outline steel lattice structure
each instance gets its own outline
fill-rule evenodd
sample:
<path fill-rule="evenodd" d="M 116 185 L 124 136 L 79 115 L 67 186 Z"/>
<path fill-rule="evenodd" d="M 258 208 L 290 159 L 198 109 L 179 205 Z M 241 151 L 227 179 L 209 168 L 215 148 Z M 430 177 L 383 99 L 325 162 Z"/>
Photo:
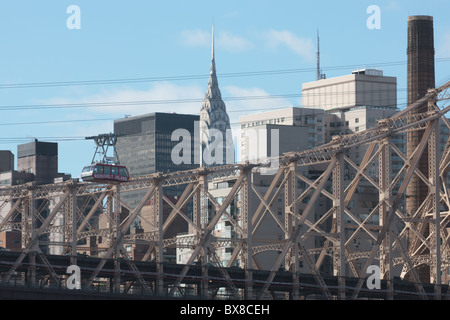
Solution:
<path fill-rule="evenodd" d="M 121 184 L 85 183 L 74 180 L 52 185 L 36 186 L 32 184 L 0 188 L 0 209 L 8 211 L 0 223 L 0 231 L 19 230 L 22 234 L 22 251 L 18 258 L 0 278 L 1 282 L 8 283 L 27 257 L 30 282 L 45 281 L 59 284 L 66 279 L 57 274 L 41 248 L 52 243 L 43 235 L 51 233 L 63 234 L 63 240 L 58 243 L 71 258 L 71 263 L 76 265 L 79 242 L 89 237 L 101 237 L 107 240 L 101 260 L 83 280 L 83 288 L 92 287 L 109 258 L 116 261 L 112 286 L 117 292 L 134 285 L 140 290 L 175 296 L 186 286 L 184 279 L 194 263 L 200 263 L 202 272 L 199 289 L 205 299 L 210 296 L 207 262 L 222 264 L 216 252 L 217 248 L 229 244 L 235 248 L 229 264 L 238 259 L 246 272 L 245 290 L 237 289 L 226 268 L 221 269 L 225 281 L 223 286 L 236 297 L 250 299 L 276 296 L 269 290 L 281 265 L 292 274 L 292 298 L 300 298 L 299 262 L 306 263 L 320 290 L 321 297 L 332 299 L 357 298 L 364 284 L 367 268 L 374 264 L 380 267 L 382 277 L 388 284 L 386 299 L 393 296 L 394 268 L 400 268 L 402 276 L 408 276 L 415 285 L 417 293 L 425 299 L 424 282 L 416 271 L 418 266 L 428 265 L 430 283 L 435 284 L 435 297 L 441 298 L 441 273 L 449 267 L 450 236 L 448 232 L 450 197 L 446 178 L 450 162 L 450 139 L 440 153 L 439 138 L 440 122 L 450 128 L 446 115 L 450 83 L 429 91 L 427 95 L 390 118 L 379 121 L 377 126 L 364 131 L 337 137 L 326 145 L 310 150 L 288 153 L 276 158 L 279 165 L 264 193 L 258 190 L 252 180 L 252 174 L 269 166 L 270 159 L 255 163 L 242 163 L 163 174 L 159 173 L 135 178 Z M 165 247 L 188 247 L 193 251 L 183 269 L 167 284 L 163 265 Z M 404 203 L 406 186 L 414 174 L 428 185 L 428 196 L 416 212 L 405 212 Z M 364 220 L 348 206 L 352 198 L 362 184 L 370 187 L 378 193 L 378 202 Z M 144 260 L 156 262 L 156 280 L 148 281 L 128 255 L 124 243 L 142 243 L 148 245 Z M 262 286 L 254 287 L 252 270 L 258 269 L 257 254 L 272 250 L 280 252 Z M 410 158 L 391 141 L 393 136 L 416 130 L 424 130 L 423 138 Z M 150 200 L 156 229 L 138 234 L 130 234 L 130 227 Z M 255 236 L 263 219 L 272 219 L 284 232 L 284 239 L 263 242 Z M 234 182 L 223 202 L 219 204 L 208 189 L 208 182 L 232 178 Z M 186 221 L 193 232 L 188 237 L 168 238 L 164 234 L 179 216 Z M 338 280 L 338 295 L 331 293 L 320 270 L 326 256 L 332 260 L 333 274 Z M 123 217 L 124 205 L 121 200 L 121 193 L 135 190 L 146 190 L 135 209 L 129 207 L 127 216 Z M 225 215 L 234 227 L 234 236 L 230 238 L 214 238 L 214 227 Z M 362 162 L 358 166 L 347 157 L 345 151 L 363 145 L 368 147 Z M 320 218 L 310 214 L 320 196 L 332 202 L 331 208 Z M 300 173 L 299 168 L 322 164 L 325 169 L 317 179 L 311 179 Z M 374 242 L 372 248 L 364 251 L 358 250 L 350 243 L 363 234 Z M 165 196 L 164 188 L 182 184 L 185 189 L 176 202 Z M 284 221 L 275 215 L 270 208 L 280 194 L 284 195 Z M 424 149 L 428 149 L 429 177 L 416 170 Z M 346 274 L 360 279 L 349 297 L 345 289 Z M 126 282 L 121 279 L 120 265 L 125 263 L 133 273 L 134 281 Z M 92 218 L 100 212 L 106 214 L 108 222 L 106 229 L 92 223 Z M 237 217 L 228 216 L 227 209 L 239 197 L 241 211 Z M 397 173 L 392 170 L 391 159 L 393 154 L 402 159 L 403 165 Z M 323 246 L 313 248 L 305 244 L 310 237 L 322 237 Z M 420 114 L 409 112 L 424 104 L 428 104 L 428 112 Z M 354 169 L 355 175 L 350 180 L 344 177 L 345 166 Z M 193 204 L 192 218 L 186 215 L 184 208 L 190 200 Z M 163 221 L 163 204 L 171 206 L 171 213 Z M 44 275 L 36 273 L 34 264 L 43 265 L 47 271 Z M 210 204 L 209 219 L 205 219 L 205 200 Z M 302 210 L 297 210 L 306 197 L 310 200 Z M 367 169 L 375 164 L 379 167 L 372 175 Z M 304 189 L 297 188 L 298 180 L 307 185 Z M 379 216 L 377 225 L 370 222 L 373 216 Z M 64 219 L 62 224 L 54 223 L 61 214 Z M 327 221 L 331 221 L 331 228 L 325 226 Z M 365 261 L 361 266 L 354 262 Z"/>

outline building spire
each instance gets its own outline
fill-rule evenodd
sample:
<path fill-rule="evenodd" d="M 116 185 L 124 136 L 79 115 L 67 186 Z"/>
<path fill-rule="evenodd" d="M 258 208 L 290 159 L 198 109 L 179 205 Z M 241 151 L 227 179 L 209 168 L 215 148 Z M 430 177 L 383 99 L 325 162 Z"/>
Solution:
<path fill-rule="evenodd" d="M 213 18 L 212 27 L 212 61 L 216 60 L 215 59 L 214 46 L 214 20 Z"/>
<path fill-rule="evenodd" d="M 221 99 L 221 94 L 219 89 L 216 71 L 215 60 L 215 55 L 214 34 L 214 21 L 213 19 L 212 30 L 212 55 L 211 60 L 210 75 L 208 83 L 208 88 L 206 92 L 206 97 L 210 99 Z"/>
<path fill-rule="evenodd" d="M 216 71 L 215 60 L 214 33 L 214 21 L 213 19 L 212 30 L 212 51 L 210 75 L 204 101 L 203 101 L 200 112 L 200 141 L 199 158 L 201 166 L 221 165 L 229 163 L 234 163 L 234 151 L 233 140 L 231 135 L 230 122 L 229 117 L 226 111 L 226 106 L 221 97 Z"/>

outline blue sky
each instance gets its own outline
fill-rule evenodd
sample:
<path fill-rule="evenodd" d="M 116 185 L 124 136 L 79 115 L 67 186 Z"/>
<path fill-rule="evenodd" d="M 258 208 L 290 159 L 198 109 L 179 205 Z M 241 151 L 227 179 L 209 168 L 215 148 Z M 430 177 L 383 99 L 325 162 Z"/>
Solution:
<path fill-rule="evenodd" d="M 84 137 L 113 131 L 113 119 L 154 112 L 198 113 L 206 90 L 211 58 L 211 28 L 213 20 L 215 26 L 216 64 L 220 86 L 233 126 L 241 115 L 288 106 L 301 106 L 301 84 L 315 80 L 316 32 L 320 31 L 321 67 L 328 78 L 348 74 L 355 68 L 374 67 L 382 69 L 385 75 L 398 77 L 398 105 L 406 103 L 406 51 L 407 17 L 411 15 L 432 15 L 434 19 L 436 58 L 436 83 L 441 84 L 450 78 L 450 41 L 450 2 L 442 0 L 418 1 L 384 0 L 312 1 L 274 0 L 204 1 L 126 1 L 83 0 L 59 1 L 1 0 L 0 5 L 0 149 L 17 153 L 17 144 L 29 142 L 36 138 L 42 141 L 57 141 L 59 148 L 59 171 L 78 177 L 83 166 L 91 162 L 95 145 Z M 71 4 L 80 7 L 81 28 L 76 30 L 67 29 L 66 20 L 72 15 L 65 12 Z M 368 29 L 366 22 L 371 16 L 366 9 L 373 4 L 380 8 L 380 29 Z M 86 81 L 103 80 L 86 85 Z M 74 85 L 60 85 L 71 81 Z M 264 97 L 264 99 L 252 99 L 248 97 Z M 164 99 L 166 103 L 154 103 Z"/>

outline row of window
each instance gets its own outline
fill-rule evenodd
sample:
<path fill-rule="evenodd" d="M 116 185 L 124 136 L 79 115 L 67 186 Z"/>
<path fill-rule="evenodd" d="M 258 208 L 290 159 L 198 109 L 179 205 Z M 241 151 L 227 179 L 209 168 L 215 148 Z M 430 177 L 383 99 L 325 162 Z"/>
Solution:
<path fill-rule="evenodd" d="M 243 124 L 241 125 L 241 129 L 245 129 L 245 128 L 257 126 L 261 125 L 270 124 L 284 123 L 285 121 L 285 117 L 281 117 L 281 118 L 266 120 L 257 121 L 246 123 L 248 124 Z"/>
<path fill-rule="evenodd" d="M 244 124 L 241 125 L 241 129 L 245 129 L 246 128 L 251 127 L 268 124 L 274 124 L 281 123 L 285 122 L 285 117 L 281 118 L 251 122 Z M 330 122 L 330 127 L 339 127 L 344 126 L 344 122 Z M 315 124 L 314 119 L 313 117 L 305 117 L 305 124 Z M 368 119 L 368 123 L 373 123 L 375 122 L 375 118 L 373 117 L 369 117 Z M 318 117 L 315 121 L 318 123 L 322 123 L 322 118 Z M 355 117 L 354 122 L 355 124 L 360 123 L 360 119 Z M 301 120 L 301 117 L 297 117 L 294 119 L 298 122 L 302 121 Z M 345 126 L 349 126 L 349 121 L 345 121 Z"/>
<path fill-rule="evenodd" d="M 128 176 L 128 172 L 127 172 L 126 168 L 122 167 L 118 167 L 105 165 L 97 165 L 92 169 L 94 169 L 93 172 L 95 174 L 105 174 L 110 175 L 108 174 L 124 176 Z"/>

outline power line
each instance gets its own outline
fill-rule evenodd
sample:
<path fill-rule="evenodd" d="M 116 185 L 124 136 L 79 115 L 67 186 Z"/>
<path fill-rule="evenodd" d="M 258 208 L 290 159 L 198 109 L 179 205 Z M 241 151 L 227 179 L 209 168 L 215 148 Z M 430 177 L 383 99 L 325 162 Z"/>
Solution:
<path fill-rule="evenodd" d="M 10 89 L 33 88 L 51 87 L 72 86 L 108 85 L 112 84 L 135 83 L 139 83 L 165 81 L 181 81 L 203 79 L 208 78 L 210 74 L 205 74 L 203 75 L 169 76 L 152 77 L 130 78 L 105 79 L 91 80 L 67 81 L 43 82 L 18 83 L 12 84 L 1 84 L 0 89 Z M 299 73 L 314 72 L 316 68 L 295 68 L 293 69 L 281 69 L 275 70 L 253 71 L 229 73 L 218 74 L 220 78 L 237 77 L 266 76 L 273 75 Z M 408 61 L 397 61 L 393 62 L 387 62 L 363 64 L 357 64 L 325 67 L 323 70 L 337 70 L 359 68 L 363 66 L 366 68 L 387 67 L 405 65 Z M 450 58 L 439 58 L 434 60 L 437 63 L 446 62 L 450 61 Z"/>
<path fill-rule="evenodd" d="M 204 98 L 185 98 L 183 99 L 171 99 L 131 101 L 92 102 L 74 103 L 46 104 L 16 105 L 12 105 L 0 106 L 1 111 L 33 110 L 52 109 L 88 108 L 111 107 L 116 107 L 146 105 L 176 104 L 189 103 L 200 103 L 204 101 Z M 304 95 L 301 93 L 289 93 L 285 94 L 264 95 L 256 96 L 246 96 L 226 97 L 222 98 L 223 101 L 227 101 L 258 100 L 284 99 L 295 98 L 299 98 Z M 405 87 L 394 90 L 361 90 L 357 93 L 369 93 L 394 92 L 406 91 Z M 345 95 L 355 93 L 357 92 L 353 90 L 351 91 L 344 91 L 334 94 L 324 93 L 309 94 L 314 97 L 321 96 Z"/>
<path fill-rule="evenodd" d="M 83 136 L 51 136 L 49 137 L 20 137 L 0 138 L 0 144 L 11 143 L 18 143 L 26 141 L 35 140 L 33 139 L 52 141 L 57 142 L 77 141 L 81 141 L 87 139 Z M 41 124 L 64 123 L 76 122 L 101 121 L 108 121 L 119 120 L 116 118 L 109 118 L 107 119 L 88 119 L 66 120 L 44 121 L 31 122 L 13 123 L 0 123 L 0 126 L 7 125 L 24 125 Z M 260 108 L 245 110 L 248 111 L 275 111 L 291 107 L 293 106 L 280 106 L 282 107 L 269 108 Z M 397 107 L 397 110 L 401 110 L 402 107 L 407 107 L 407 102 L 391 107 Z M 242 124 L 239 122 L 231 122 L 230 125 L 232 127 L 237 127 Z M 134 136 L 141 136 L 149 134 L 147 133 L 141 133 L 137 134 L 132 135 Z M 297 116 L 293 116 L 291 117 L 283 117 L 287 120 L 297 118 Z M 309 117 L 312 115 L 302 115 L 299 117 Z"/>
<path fill-rule="evenodd" d="M 44 121 L 24 122 L 18 122 L 4 123 L 0 123 L 0 126 L 5 126 L 24 125 L 28 125 L 49 124 L 67 123 L 88 122 L 92 122 L 111 121 L 116 120 L 116 118 L 104 118 L 100 119 L 83 119 L 63 120 L 56 120 Z"/>
<path fill-rule="evenodd" d="M 52 136 L 50 137 L 20 137 L 4 138 L 0 138 L 0 144 L 5 143 L 11 143 L 27 141 L 34 140 L 34 139 L 52 141 L 76 141 L 85 140 L 85 136 L 62 136 L 64 137 L 56 136 Z M 91 119 L 87 120 L 81 119 L 79 120 L 70 120 L 56 121 L 38 122 L 16 123 L 19 124 L 32 124 L 55 123 L 83 122 L 90 121 L 107 121 L 118 120 L 116 119 Z M 281 106 L 283 107 L 270 108 L 272 109 L 263 108 L 247 110 L 248 111 L 274 111 L 284 109 L 290 106 Z M 230 125 L 232 127 L 237 127 L 242 123 L 238 122 L 231 122 Z M 148 133 L 141 133 L 137 134 L 132 135 L 134 136 L 139 136 L 148 135 Z M 285 120 L 297 118 L 297 116 L 288 117 L 284 116 Z M 312 115 L 302 115 L 299 117 L 309 117 Z M 11 125 L 9 124 L 0 124 L 1 125 Z M 406 103 L 403 105 L 406 106 Z"/>
<path fill-rule="evenodd" d="M 85 103 L 71 104 L 60 104 L 46 105 L 42 104 L 30 105 L 4 106 L 0 106 L 0 110 L 6 111 L 11 110 L 36 109 L 63 108 L 71 108 L 116 106 L 152 104 L 166 104 L 196 102 L 200 102 L 205 99 L 173 99 L 171 100 L 160 100 L 138 101 L 106 102 Z M 117 118 L 106 118 L 101 119 L 85 119 L 44 121 L 5 123 L 0 123 L 0 126 L 27 125 L 84 122 L 110 121 L 117 120 Z M 229 101 L 244 100 L 277 99 L 276 98 L 302 97 L 302 94 L 281 94 L 277 95 L 249 96 L 223 98 L 223 100 Z M 53 141 L 66 141 L 85 140 L 85 137 L 70 136 L 68 137 L 41 137 L 38 139 L 50 139 Z M 293 106 L 283 106 L 281 107 L 262 108 L 241 110 L 227 110 L 228 113 L 248 111 L 269 111 L 282 109 Z M 27 137 L 14 138 L 0 138 L 0 143 L 9 143 L 27 141 L 35 138 Z M 364 93 L 370 93 L 385 92 L 388 90 L 365 90 Z M 399 109 L 407 106 L 406 102 L 395 106 Z M 335 93 L 340 95 L 352 93 L 356 93 L 354 91 L 353 91 Z M 311 96 L 328 96 L 331 94 L 319 93 Z M 406 91 L 406 88 L 401 88 L 396 90 L 390 90 L 397 92 Z M 239 123 L 231 123 L 230 125 L 235 126 L 239 125 Z"/>

